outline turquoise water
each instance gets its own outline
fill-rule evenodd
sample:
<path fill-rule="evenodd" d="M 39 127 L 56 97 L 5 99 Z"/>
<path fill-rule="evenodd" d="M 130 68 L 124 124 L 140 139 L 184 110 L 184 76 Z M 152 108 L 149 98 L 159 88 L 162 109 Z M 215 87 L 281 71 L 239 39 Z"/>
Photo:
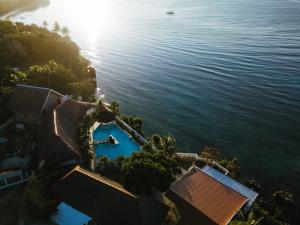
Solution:
<path fill-rule="evenodd" d="M 115 145 L 109 144 L 100 144 L 96 145 L 95 150 L 96 156 L 106 156 L 110 159 L 114 159 L 118 157 L 119 156 L 129 157 L 132 153 L 140 150 L 140 146 L 125 132 L 116 125 L 115 124 L 111 124 L 109 125 L 101 125 L 97 127 L 93 134 L 93 137 L 94 141 L 99 140 L 104 140 L 108 138 L 110 134 L 111 135 L 120 143 Z"/>
<path fill-rule="evenodd" d="M 243 174 L 249 177 L 254 177 L 268 187 L 275 189 L 286 187 L 300 193 L 300 44 L 300 0 L 294 0 L 166 0 L 162 1 L 156 0 L 52 0 L 50 6 L 31 12 L 26 12 L 14 16 L 12 20 L 42 24 L 43 19 L 52 24 L 55 20 L 70 29 L 70 36 L 80 47 L 83 54 L 89 58 L 96 68 L 98 85 L 104 92 L 108 100 L 117 100 L 121 105 L 121 109 L 124 113 L 142 115 L 145 122 L 145 134 L 157 133 L 174 135 L 182 151 L 197 152 L 205 145 L 218 145 L 228 156 L 236 156 L 240 159 Z M 176 13 L 171 16 L 165 13 L 171 10 Z M 70 7 L 71 3 L 77 7 Z"/>

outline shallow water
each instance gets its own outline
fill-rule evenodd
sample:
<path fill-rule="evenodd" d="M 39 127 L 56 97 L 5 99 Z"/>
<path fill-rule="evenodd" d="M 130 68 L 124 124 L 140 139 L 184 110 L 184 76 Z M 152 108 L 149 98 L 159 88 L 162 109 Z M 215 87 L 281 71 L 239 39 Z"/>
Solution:
<path fill-rule="evenodd" d="M 146 134 L 157 132 L 176 136 L 178 144 L 184 151 L 198 152 L 204 145 L 217 145 L 228 155 L 240 157 L 243 173 L 249 177 L 255 177 L 269 187 L 278 189 L 284 186 L 300 193 L 300 41 L 300 2 L 296 0 L 263 0 L 259 1 L 243 0 L 167 0 L 163 1 L 147 0 L 125 0 L 121 1 L 95 0 L 53 0 L 49 6 L 35 11 L 22 13 L 11 18 L 14 20 L 42 24 L 43 19 L 52 24 L 55 20 L 70 29 L 70 36 L 81 48 L 83 54 L 89 58 L 96 68 L 98 85 L 105 93 L 107 99 L 120 101 L 124 113 L 140 115 L 144 117 Z M 175 15 L 166 15 L 169 10 L 175 11 Z"/>

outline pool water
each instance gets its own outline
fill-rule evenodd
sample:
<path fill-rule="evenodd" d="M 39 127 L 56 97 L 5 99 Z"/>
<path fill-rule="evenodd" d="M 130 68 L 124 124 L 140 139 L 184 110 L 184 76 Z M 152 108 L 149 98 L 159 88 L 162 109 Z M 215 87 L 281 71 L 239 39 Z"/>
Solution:
<path fill-rule="evenodd" d="M 93 139 L 94 141 L 108 139 L 109 135 L 111 135 L 120 143 L 116 145 L 110 144 L 101 144 L 95 145 L 95 153 L 97 157 L 102 156 L 106 156 L 110 159 L 114 159 L 118 157 L 119 156 L 129 157 L 132 153 L 140 150 L 140 145 L 135 142 L 129 135 L 115 124 L 110 124 L 108 125 L 99 125 L 96 129 L 93 134 Z"/>

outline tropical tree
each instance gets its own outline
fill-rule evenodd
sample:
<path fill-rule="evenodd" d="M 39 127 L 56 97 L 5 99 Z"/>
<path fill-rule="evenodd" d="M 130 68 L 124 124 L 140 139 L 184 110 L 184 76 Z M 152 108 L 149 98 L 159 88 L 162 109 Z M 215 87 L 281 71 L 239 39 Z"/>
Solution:
<path fill-rule="evenodd" d="M 115 102 L 117 101 L 112 101 L 110 104 L 110 108 L 114 114 L 118 115 L 119 113 L 119 103 Z"/>
<path fill-rule="evenodd" d="M 63 27 L 61 30 L 61 32 L 64 36 L 68 36 L 69 32 L 69 29 L 67 27 Z"/>
<path fill-rule="evenodd" d="M 260 225 L 262 221 L 265 218 L 263 217 L 256 218 L 254 213 L 252 210 L 247 216 L 247 218 L 245 218 L 242 220 L 234 220 L 230 222 L 230 225 Z M 239 214 L 243 214 L 242 212 Z M 244 217 L 243 215 L 242 217 Z"/>
<path fill-rule="evenodd" d="M 133 118 L 133 125 L 134 129 L 138 131 L 139 132 L 143 131 L 142 130 L 143 121 L 141 117 L 136 116 L 136 117 Z"/>
<path fill-rule="evenodd" d="M 153 134 L 151 137 L 151 141 L 155 147 L 157 149 L 161 150 L 163 149 L 163 145 L 161 136 L 157 134 Z"/>
<path fill-rule="evenodd" d="M 42 25 L 46 30 L 48 25 L 47 21 L 44 20 Z"/>
<path fill-rule="evenodd" d="M 168 136 L 164 136 L 162 137 L 163 147 L 165 151 L 171 154 L 175 152 L 176 148 L 176 141 L 175 137 L 167 135 Z"/>
<path fill-rule="evenodd" d="M 47 64 L 39 65 L 35 65 L 30 67 L 27 73 L 27 82 L 32 85 L 34 85 L 51 88 L 57 91 L 61 92 L 65 94 L 69 94 L 72 93 L 72 87 L 71 83 L 74 82 L 74 75 L 68 69 L 52 60 L 53 61 L 49 61 Z"/>
<path fill-rule="evenodd" d="M 152 153 L 142 151 L 131 154 L 133 155 L 126 159 L 122 167 L 122 180 L 125 187 L 134 192 L 137 193 L 149 195 L 156 189 L 161 191 L 165 191 L 169 187 L 170 183 L 174 180 L 174 175 L 179 172 L 175 159 L 174 159 L 164 152 L 161 151 Z"/>
<path fill-rule="evenodd" d="M 56 20 L 53 26 L 53 32 L 58 33 L 61 29 L 61 28 L 57 21 Z"/>
<path fill-rule="evenodd" d="M 200 156 L 203 158 L 209 159 L 217 161 L 221 160 L 222 157 L 220 149 L 214 146 L 205 146 L 200 152 Z"/>
<path fill-rule="evenodd" d="M 105 110 L 105 103 L 102 99 L 98 99 L 97 102 L 97 104 L 95 114 L 98 115 Z"/>

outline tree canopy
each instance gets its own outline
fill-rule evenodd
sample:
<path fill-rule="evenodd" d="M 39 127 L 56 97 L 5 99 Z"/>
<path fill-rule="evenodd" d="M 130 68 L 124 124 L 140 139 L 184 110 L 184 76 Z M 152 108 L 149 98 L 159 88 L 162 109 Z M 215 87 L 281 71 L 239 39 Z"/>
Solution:
<path fill-rule="evenodd" d="M 51 88 L 64 94 L 68 94 L 75 97 L 80 96 L 85 100 L 92 99 L 96 87 L 96 83 L 95 79 L 96 73 L 95 69 L 91 66 L 89 61 L 80 55 L 79 47 L 67 37 L 68 31 L 66 27 L 62 29 L 61 33 L 47 30 L 48 23 L 44 20 L 44 27 L 39 27 L 35 25 L 26 25 L 20 22 L 15 23 L 8 21 L 0 21 L 0 106 L 5 110 L 8 98 L 14 87 L 18 83 L 24 83 Z M 0 113 L 0 120 L 3 121 L 6 117 L 7 113 L 3 109 Z"/>

